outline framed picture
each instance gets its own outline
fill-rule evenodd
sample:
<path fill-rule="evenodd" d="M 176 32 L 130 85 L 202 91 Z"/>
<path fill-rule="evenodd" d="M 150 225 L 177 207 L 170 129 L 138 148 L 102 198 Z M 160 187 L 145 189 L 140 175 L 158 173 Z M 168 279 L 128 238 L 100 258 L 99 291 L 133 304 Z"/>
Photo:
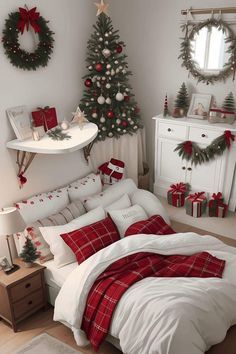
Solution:
<path fill-rule="evenodd" d="M 22 140 L 29 139 L 27 138 L 32 138 L 32 133 L 31 126 L 30 117 L 27 111 L 27 107 L 25 106 L 17 106 L 19 107 L 15 107 L 7 109 L 7 115 L 9 119 L 13 129 L 16 135 L 17 139 Z"/>
<path fill-rule="evenodd" d="M 191 102 L 190 105 L 187 116 L 191 118 L 202 119 L 206 119 L 208 115 L 210 107 L 211 101 L 211 97 L 213 97 L 209 94 L 192 94 Z"/>
<path fill-rule="evenodd" d="M 2 271 L 7 271 L 11 270 L 12 267 L 11 266 L 8 261 L 7 257 L 1 257 L 0 260 L 0 269 L 4 270 Z"/>

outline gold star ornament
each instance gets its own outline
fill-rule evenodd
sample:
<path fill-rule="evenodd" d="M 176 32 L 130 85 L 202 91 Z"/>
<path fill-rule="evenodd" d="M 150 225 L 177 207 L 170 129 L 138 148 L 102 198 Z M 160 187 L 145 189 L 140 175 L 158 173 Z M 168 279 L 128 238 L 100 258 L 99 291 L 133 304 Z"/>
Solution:
<path fill-rule="evenodd" d="M 78 106 L 76 110 L 76 112 L 72 112 L 73 118 L 71 122 L 73 125 L 73 123 L 77 123 L 79 126 L 81 130 L 82 130 L 84 126 L 88 121 L 85 116 L 84 112 L 82 112 L 79 106 Z"/>
<path fill-rule="evenodd" d="M 98 16 L 103 13 L 107 15 L 108 17 L 108 7 L 109 5 L 104 3 L 104 0 L 100 0 L 102 1 L 99 3 L 95 3 L 95 5 L 97 8 L 97 15 L 95 16 Z"/>

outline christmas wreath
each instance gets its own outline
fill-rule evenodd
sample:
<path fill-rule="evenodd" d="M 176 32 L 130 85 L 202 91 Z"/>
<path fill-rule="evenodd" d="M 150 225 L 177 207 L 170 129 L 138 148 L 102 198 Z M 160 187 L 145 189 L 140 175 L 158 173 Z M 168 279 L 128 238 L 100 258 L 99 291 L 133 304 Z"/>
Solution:
<path fill-rule="evenodd" d="M 2 40 L 5 51 L 6 54 L 12 64 L 17 67 L 26 70 L 35 70 L 41 66 L 46 67 L 53 49 L 53 32 L 49 28 L 47 24 L 48 22 L 41 16 L 39 12 L 36 12 L 36 7 L 35 7 L 31 9 L 19 8 L 19 11 L 11 13 L 5 23 Z M 25 29 L 28 31 L 30 27 L 38 34 L 39 42 L 34 52 L 29 52 L 21 48 L 18 37 L 24 33 Z"/>
<path fill-rule="evenodd" d="M 218 156 L 222 155 L 226 149 L 226 148 L 230 148 L 232 142 L 234 141 L 235 137 L 228 129 L 222 135 L 217 138 L 209 145 L 205 148 L 200 148 L 198 144 L 194 142 L 190 141 L 186 141 L 182 143 L 178 144 L 174 151 L 178 151 L 179 156 L 195 165 L 200 165 L 214 159 Z"/>

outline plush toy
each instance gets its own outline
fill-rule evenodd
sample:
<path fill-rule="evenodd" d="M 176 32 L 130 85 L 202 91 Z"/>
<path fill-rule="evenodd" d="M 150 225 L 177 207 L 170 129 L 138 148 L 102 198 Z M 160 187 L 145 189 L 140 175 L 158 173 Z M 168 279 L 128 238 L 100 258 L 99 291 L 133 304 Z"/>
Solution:
<path fill-rule="evenodd" d="M 98 172 L 99 174 L 100 172 L 101 179 L 104 185 L 108 184 L 110 185 L 120 181 L 123 177 L 124 179 L 124 171 L 125 163 L 122 161 L 114 158 L 110 158 L 112 159 L 108 162 L 106 162 L 100 166 L 99 165 Z"/>

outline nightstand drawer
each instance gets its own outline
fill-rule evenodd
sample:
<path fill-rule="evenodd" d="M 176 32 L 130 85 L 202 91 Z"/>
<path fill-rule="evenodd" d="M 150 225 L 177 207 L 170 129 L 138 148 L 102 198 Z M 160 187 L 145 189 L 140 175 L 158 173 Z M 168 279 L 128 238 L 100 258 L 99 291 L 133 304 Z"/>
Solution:
<path fill-rule="evenodd" d="M 187 135 L 187 128 L 186 126 L 169 123 L 165 123 L 161 122 L 159 124 L 159 136 L 164 137 L 176 139 L 186 140 L 185 139 Z"/>
<path fill-rule="evenodd" d="M 202 128 L 190 127 L 189 136 L 189 140 L 193 141 L 194 142 L 205 144 L 209 144 L 216 138 L 220 135 L 219 132 L 220 131 L 210 130 Z"/>
<path fill-rule="evenodd" d="M 40 273 L 26 279 L 20 283 L 14 286 L 10 289 L 10 296 L 11 300 L 13 303 L 16 302 L 21 299 L 33 292 L 42 287 L 41 273 L 40 275 Z"/>
<path fill-rule="evenodd" d="M 31 312 L 33 312 L 39 308 L 44 305 L 43 291 L 41 289 L 29 295 L 23 299 L 13 304 L 13 308 L 14 316 L 15 320 L 17 320 Z"/>

